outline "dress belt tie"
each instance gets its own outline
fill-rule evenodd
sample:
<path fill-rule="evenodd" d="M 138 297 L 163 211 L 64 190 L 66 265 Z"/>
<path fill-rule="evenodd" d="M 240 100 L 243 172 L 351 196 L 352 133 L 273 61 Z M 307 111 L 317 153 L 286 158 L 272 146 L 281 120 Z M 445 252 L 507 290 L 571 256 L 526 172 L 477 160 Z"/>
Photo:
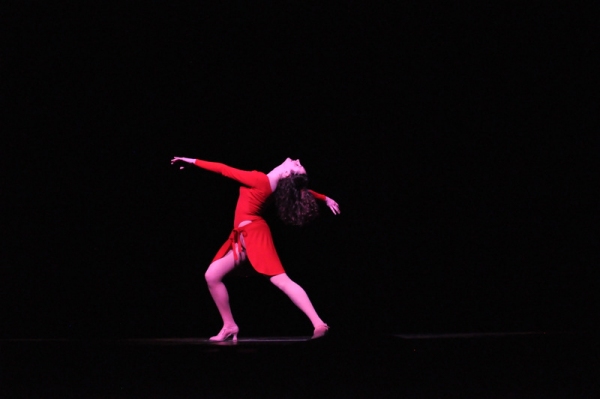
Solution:
<path fill-rule="evenodd" d="M 232 250 L 234 255 L 234 259 L 236 262 L 239 258 L 238 251 L 237 253 L 236 248 L 235 244 L 238 244 L 237 248 L 239 252 L 239 250 L 242 246 L 242 245 L 239 239 L 241 235 L 242 236 L 246 237 L 247 236 L 247 232 L 242 228 L 246 226 L 235 228 L 234 228 L 229 238 L 230 242 L 231 240 Z"/>

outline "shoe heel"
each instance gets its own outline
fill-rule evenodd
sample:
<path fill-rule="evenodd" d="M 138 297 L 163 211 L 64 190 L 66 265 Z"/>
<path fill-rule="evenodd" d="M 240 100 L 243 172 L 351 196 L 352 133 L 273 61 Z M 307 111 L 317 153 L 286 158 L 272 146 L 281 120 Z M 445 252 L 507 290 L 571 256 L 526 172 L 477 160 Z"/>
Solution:
<path fill-rule="evenodd" d="M 238 329 L 236 325 L 235 329 L 230 330 L 224 327 L 217 335 L 209 338 L 209 341 L 218 342 L 225 341 L 229 339 L 231 336 L 233 341 L 237 341 L 237 335 L 239 331 L 239 327 Z"/>

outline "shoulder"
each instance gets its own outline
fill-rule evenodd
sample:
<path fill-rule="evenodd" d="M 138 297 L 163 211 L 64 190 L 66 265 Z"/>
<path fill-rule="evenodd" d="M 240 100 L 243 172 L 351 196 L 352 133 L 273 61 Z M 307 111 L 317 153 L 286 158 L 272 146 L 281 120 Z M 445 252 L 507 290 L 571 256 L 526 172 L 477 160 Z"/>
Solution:
<path fill-rule="evenodd" d="M 258 187 L 262 190 L 268 192 L 269 194 L 273 191 L 271 182 L 268 176 L 268 175 L 263 172 L 257 171 L 255 170 L 251 172 L 254 174 L 257 181 L 257 187 Z"/>

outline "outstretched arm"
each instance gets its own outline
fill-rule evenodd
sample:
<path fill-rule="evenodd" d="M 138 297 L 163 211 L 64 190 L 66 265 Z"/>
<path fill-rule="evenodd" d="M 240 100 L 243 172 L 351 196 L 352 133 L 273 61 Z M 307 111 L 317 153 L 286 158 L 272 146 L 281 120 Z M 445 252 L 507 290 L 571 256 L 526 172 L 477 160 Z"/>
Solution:
<path fill-rule="evenodd" d="M 248 186 L 255 186 L 261 183 L 261 176 L 265 175 L 255 171 L 245 171 L 228 166 L 222 163 L 205 161 L 197 159 L 178 157 L 174 157 L 171 161 L 171 165 L 178 161 L 182 161 L 213 172 L 222 174 L 224 176 L 228 177 Z M 182 165 L 180 169 L 185 168 Z"/>
<path fill-rule="evenodd" d="M 171 161 L 171 165 L 178 161 L 180 161 L 191 164 L 210 171 L 217 173 L 222 173 L 227 170 L 232 168 L 224 164 L 215 162 L 204 161 L 196 159 L 191 158 L 179 157 L 174 157 Z M 180 167 L 180 169 L 183 169 L 185 165 Z"/>
<path fill-rule="evenodd" d="M 339 206 L 336 201 L 322 194 L 316 192 L 312 190 L 308 190 L 316 199 L 324 201 L 329 208 L 330 208 L 335 215 L 340 214 L 340 211 Z"/>

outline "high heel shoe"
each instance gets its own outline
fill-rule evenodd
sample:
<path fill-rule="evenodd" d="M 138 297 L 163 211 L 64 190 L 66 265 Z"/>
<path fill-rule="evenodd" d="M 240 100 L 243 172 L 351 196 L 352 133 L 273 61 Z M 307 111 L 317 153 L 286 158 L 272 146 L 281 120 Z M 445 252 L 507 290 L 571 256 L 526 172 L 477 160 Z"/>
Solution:
<path fill-rule="evenodd" d="M 327 324 L 323 324 L 316 327 L 315 327 L 313 335 L 311 339 L 321 338 L 327 334 L 329 330 L 329 326 Z"/>
<path fill-rule="evenodd" d="M 223 327 L 219 333 L 215 336 L 209 338 L 209 341 L 225 341 L 230 337 L 232 337 L 232 341 L 237 343 L 237 335 L 240 329 L 236 326 L 233 327 Z"/>

